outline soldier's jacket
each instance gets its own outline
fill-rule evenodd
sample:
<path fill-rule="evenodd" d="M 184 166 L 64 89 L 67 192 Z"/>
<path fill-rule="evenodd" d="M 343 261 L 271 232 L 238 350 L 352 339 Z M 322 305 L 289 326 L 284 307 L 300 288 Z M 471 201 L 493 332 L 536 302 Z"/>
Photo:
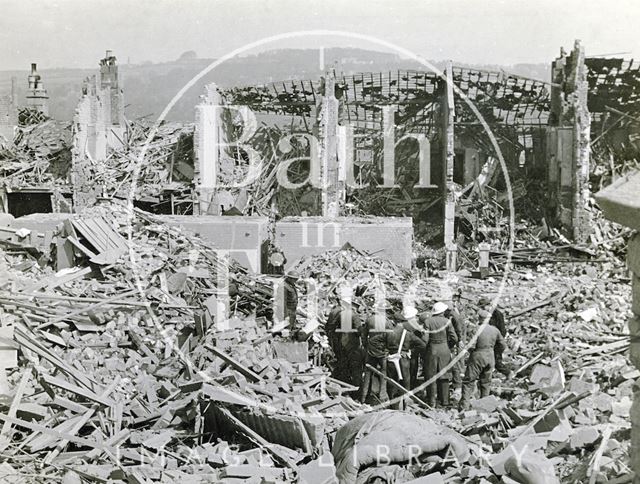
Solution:
<path fill-rule="evenodd" d="M 454 346 L 458 341 L 457 336 L 449 319 L 443 316 L 431 316 L 423 315 L 421 318 L 425 331 L 424 339 L 427 343 L 424 373 L 426 379 L 429 379 L 447 367 L 451 360 L 451 355 L 450 346 Z M 439 379 L 448 379 L 452 376 L 450 370 L 440 375 Z"/>
<path fill-rule="evenodd" d="M 405 321 L 405 322 L 398 324 L 393 331 L 387 334 L 386 346 L 389 354 L 396 354 L 398 351 L 403 331 L 406 331 L 405 339 L 402 348 L 401 353 L 406 353 L 410 351 L 423 351 L 426 347 L 425 341 L 417 334 L 418 332 L 410 323 Z"/>
<path fill-rule="evenodd" d="M 457 310 L 453 309 L 451 311 L 451 319 L 453 327 L 458 339 L 458 342 L 465 342 L 467 338 L 467 325 L 465 320 Z"/>
<path fill-rule="evenodd" d="M 470 351 L 470 353 L 465 375 L 465 380 L 484 382 L 488 391 L 491 379 L 491 374 L 495 367 L 496 362 L 495 357 L 495 352 L 504 350 L 504 340 L 500 331 L 494 326 L 488 325 L 479 333 L 476 343 L 475 348 Z"/>
<path fill-rule="evenodd" d="M 295 312 L 297 308 L 298 302 L 298 295 L 297 290 L 295 284 L 291 283 L 289 280 L 285 280 L 284 285 L 284 292 L 285 306 L 288 312 Z"/>
<path fill-rule="evenodd" d="M 375 314 L 368 318 L 366 323 L 363 327 L 362 335 L 364 344 L 368 355 L 375 358 L 381 358 L 386 356 L 387 333 L 386 329 L 391 329 L 392 325 L 386 314 L 375 315 Z"/>
<path fill-rule="evenodd" d="M 482 329 L 477 338 L 473 352 L 489 352 L 493 354 L 496 351 L 500 351 L 504 350 L 505 344 L 503 336 L 499 329 L 489 324 Z"/>
<path fill-rule="evenodd" d="M 331 346 L 335 353 L 339 351 L 347 351 L 359 349 L 361 346 L 361 321 L 358 315 L 350 309 L 343 308 L 340 306 L 336 306 L 331 311 L 325 325 L 325 330 Z M 345 317 L 346 328 L 343 329 L 342 318 Z"/>
<path fill-rule="evenodd" d="M 443 316 L 427 316 L 423 314 L 420 318 L 420 320 L 425 330 L 425 334 L 424 339 L 427 344 L 435 344 L 446 343 L 450 346 L 454 346 L 458 341 L 458 337 L 449 319 Z"/>

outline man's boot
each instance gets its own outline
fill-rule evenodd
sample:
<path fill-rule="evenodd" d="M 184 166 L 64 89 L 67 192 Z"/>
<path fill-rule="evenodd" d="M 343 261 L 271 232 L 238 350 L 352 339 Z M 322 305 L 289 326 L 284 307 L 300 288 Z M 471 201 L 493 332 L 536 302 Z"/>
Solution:
<path fill-rule="evenodd" d="M 450 386 L 450 382 L 446 378 L 442 380 L 438 380 L 438 391 L 440 399 L 440 402 L 443 407 L 448 407 L 450 402 L 449 396 Z"/>
<path fill-rule="evenodd" d="M 480 381 L 478 387 L 479 385 L 480 394 L 480 398 L 482 398 L 486 397 L 490 395 L 490 390 L 491 382 L 490 380 L 488 381 Z"/>
<path fill-rule="evenodd" d="M 472 382 L 464 382 L 463 380 L 462 387 L 461 398 L 458 407 L 459 411 L 467 411 L 470 407 L 470 402 L 471 396 L 473 392 Z"/>
<path fill-rule="evenodd" d="M 427 404 L 433 408 L 437 407 L 436 406 L 436 383 L 433 383 L 428 386 L 426 390 Z"/>

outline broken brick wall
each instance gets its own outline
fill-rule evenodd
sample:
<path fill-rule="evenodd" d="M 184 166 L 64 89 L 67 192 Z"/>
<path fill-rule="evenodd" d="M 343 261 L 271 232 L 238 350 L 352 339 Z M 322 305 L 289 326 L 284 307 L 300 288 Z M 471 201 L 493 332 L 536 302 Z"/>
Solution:
<path fill-rule="evenodd" d="M 73 197 L 74 205 L 77 210 L 92 204 L 100 194 L 100 187 L 94 184 L 93 163 L 105 160 L 107 155 L 106 107 L 97 93 L 95 81 L 95 77 L 86 80 L 83 89 L 83 94 L 76 109 L 73 122 L 72 167 Z"/>
<path fill-rule="evenodd" d="M 119 126 L 124 126 L 125 122 L 124 109 L 124 100 L 123 91 L 119 77 L 118 70 L 117 60 L 111 51 L 107 51 L 105 58 L 101 59 L 100 64 L 100 87 L 103 94 L 103 100 L 107 108 L 107 124 Z"/>
<path fill-rule="evenodd" d="M 575 241 L 582 242 L 586 240 L 591 230 L 591 223 L 588 207 L 590 197 L 589 176 L 590 116 L 587 105 L 588 87 L 584 48 L 577 40 L 574 49 L 569 55 L 562 52 L 560 57 L 553 62 L 552 69 L 553 83 L 551 97 L 551 109 L 547 142 L 548 154 L 548 183 L 550 188 L 549 207 L 554 214 L 557 222 L 566 229 L 568 233 Z"/>
<path fill-rule="evenodd" d="M 232 121 L 228 118 L 234 114 L 223 108 L 223 102 L 217 87 L 213 83 L 205 86 L 205 94 L 201 96 L 201 101 L 195 108 L 195 128 L 193 140 L 194 164 L 194 182 L 199 203 L 194 206 L 194 213 L 214 215 L 218 215 L 234 206 L 238 197 L 237 190 L 222 187 L 232 187 L 243 180 L 242 171 L 237 167 L 233 158 L 227 154 L 225 147 L 235 145 L 227 145 L 228 133 L 232 128 Z M 249 123 L 249 118 L 242 117 L 243 129 L 247 130 L 256 129 L 245 126 L 245 122 Z"/>

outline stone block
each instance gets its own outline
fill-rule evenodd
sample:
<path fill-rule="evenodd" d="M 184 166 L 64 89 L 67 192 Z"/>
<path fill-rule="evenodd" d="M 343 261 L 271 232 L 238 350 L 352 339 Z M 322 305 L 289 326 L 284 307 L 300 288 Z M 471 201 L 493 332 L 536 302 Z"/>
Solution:
<path fill-rule="evenodd" d="M 632 279 L 632 310 L 636 315 L 640 316 L 640 274 L 633 274 Z"/>
<path fill-rule="evenodd" d="M 299 474 L 298 476 L 300 484 L 331 484 L 337 482 L 335 467 L 333 459 L 330 453 L 325 453 L 315 460 L 303 465 L 299 465 Z"/>
<path fill-rule="evenodd" d="M 637 216 L 640 211 L 640 201 L 637 196 L 640 185 L 640 171 L 626 176 L 622 177 L 596 194 L 595 197 L 606 218 L 622 225 L 638 230 L 640 230 L 640 217 Z"/>
<path fill-rule="evenodd" d="M 631 237 L 628 243 L 627 252 L 627 264 L 629 268 L 636 276 L 640 276 L 640 234 L 636 233 L 633 237 Z"/>
<path fill-rule="evenodd" d="M 572 450 L 576 450 L 581 449 L 588 446 L 593 446 L 600 436 L 600 434 L 596 428 L 592 427 L 581 427 L 576 429 L 573 433 L 570 438 L 570 446 Z"/>
<path fill-rule="evenodd" d="M 631 337 L 630 350 L 630 358 L 631 362 L 635 367 L 640 369 L 640 316 L 634 316 L 630 318 L 628 323 L 629 333 Z"/>
<path fill-rule="evenodd" d="M 563 423 L 568 423 L 562 412 L 563 411 L 554 410 L 549 412 L 545 417 L 534 426 L 534 430 L 539 433 L 546 432 L 550 432 Z"/>

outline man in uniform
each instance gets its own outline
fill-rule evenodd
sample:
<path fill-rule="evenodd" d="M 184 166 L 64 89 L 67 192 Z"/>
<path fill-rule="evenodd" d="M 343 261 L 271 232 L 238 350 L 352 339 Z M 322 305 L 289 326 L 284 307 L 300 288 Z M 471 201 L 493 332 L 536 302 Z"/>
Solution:
<path fill-rule="evenodd" d="M 296 284 L 300 277 L 298 273 L 292 270 L 286 274 L 284 284 L 284 300 L 285 318 L 289 324 L 289 329 L 293 334 L 296 324 L 296 316 L 298 301 L 298 295 L 296 287 Z"/>
<path fill-rule="evenodd" d="M 389 377 L 393 379 L 408 390 L 412 389 L 415 383 L 412 379 L 411 364 L 411 360 L 414 354 L 423 354 L 426 348 L 426 344 L 423 338 L 424 332 L 418 323 L 417 317 L 417 311 L 413 307 L 408 307 L 403 310 L 400 321 L 396 325 L 392 332 L 387 333 L 386 345 L 387 351 L 387 369 Z M 405 394 L 393 386 L 392 393 L 392 398 Z"/>
<path fill-rule="evenodd" d="M 444 302 L 438 302 L 433 305 L 431 316 L 421 315 L 421 322 L 425 331 L 426 353 L 424 373 L 425 381 L 431 380 L 451 363 L 451 347 L 457 344 L 457 337 L 450 321 L 444 314 L 448 307 Z M 443 374 L 438 376 L 437 381 L 432 382 L 427 388 L 427 403 L 434 408 L 436 404 L 436 395 L 441 406 L 445 407 L 449 405 L 449 385 L 451 374 L 450 368 Z"/>
<path fill-rule="evenodd" d="M 504 349 L 504 339 L 500 331 L 494 326 L 487 324 L 480 332 L 478 336 L 474 347 L 470 352 L 465 374 L 463 379 L 462 394 L 459 406 L 460 411 L 468 410 L 470 404 L 470 400 L 476 384 L 479 388 L 481 398 L 485 397 L 489 395 L 492 376 L 493 371 L 495 367 L 495 354 L 501 353 Z M 481 321 L 489 314 L 483 311 L 480 315 Z"/>
<path fill-rule="evenodd" d="M 386 300 L 374 306 L 374 314 L 368 318 L 366 322 L 363 326 L 362 339 L 365 352 L 365 363 L 375 368 L 385 375 L 387 374 L 387 332 L 393 330 L 392 307 Z M 365 366 L 364 375 L 361 390 L 361 402 L 366 404 L 369 397 L 375 397 L 380 402 L 388 401 L 387 382 L 369 370 Z"/>
<path fill-rule="evenodd" d="M 426 344 L 424 327 L 421 325 L 420 320 L 421 315 L 415 307 L 411 307 L 403 310 L 403 318 L 411 322 L 412 326 L 417 326 L 418 330 L 413 332 L 419 339 L 420 337 L 421 343 L 415 343 L 415 348 L 411 350 L 410 367 L 410 388 L 412 390 L 418 386 L 418 377 L 420 364 L 423 368 L 425 367 L 426 349 Z"/>
<path fill-rule="evenodd" d="M 338 302 L 330 311 L 325 328 L 329 343 L 334 353 L 336 360 L 333 376 L 346 383 L 359 387 L 362 383 L 362 374 L 364 363 L 364 353 L 361 341 L 361 320 L 352 307 L 352 303 L 346 294 L 341 293 Z"/>
<path fill-rule="evenodd" d="M 499 330 L 503 338 L 506 337 L 507 333 L 505 318 L 501 310 L 497 308 L 492 312 L 488 323 Z M 503 357 L 504 345 L 501 349 L 496 349 L 495 354 L 495 370 L 508 376 L 509 371 L 503 361 Z M 491 306 L 491 301 L 485 297 L 481 297 L 478 304 L 480 308 L 489 313 Z"/>
<path fill-rule="evenodd" d="M 452 298 L 451 305 L 445 313 L 445 317 L 450 319 L 458 340 L 457 345 L 452 348 L 452 358 L 455 358 L 463 349 L 466 342 L 467 334 L 467 328 L 466 321 L 459 312 L 459 306 L 461 298 L 461 291 L 459 290 L 453 294 Z M 462 386 L 462 375 L 464 372 L 464 358 L 461 358 L 452 368 L 452 380 L 455 392 Z"/>

